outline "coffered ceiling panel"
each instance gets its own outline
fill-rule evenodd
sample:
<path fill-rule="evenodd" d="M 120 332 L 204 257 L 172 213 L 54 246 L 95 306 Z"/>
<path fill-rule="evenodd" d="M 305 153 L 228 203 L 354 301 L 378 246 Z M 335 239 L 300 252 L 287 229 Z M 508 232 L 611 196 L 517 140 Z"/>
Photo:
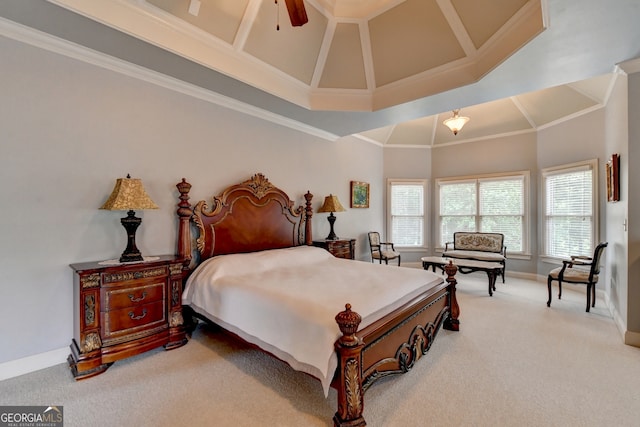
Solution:
<path fill-rule="evenodd" d="M 408 0 L 385 12 L 375 17 L 369 21 L 369 28 L 376 86 L 382 86 L 444 65 L 463 58 L 465 53 L 443 13 L 435 0 Z"/>
<path fill-rule="evenodd" d="M 502 29 L 514 16 L 519 11 L 526 5 L 527 0 L 452 0 L 451 2 L 465 29 L 472 41 L 476 49 L 479 49 L 483 44 Z"/>
<path fill-rule="evenodd" d="M 568 85 L 539 90 L 541 91 L 520 95 L 515 97 L 534 123 L 538 125 L 544 125 L 550 123 L 579 111 L 585 110 L 598 104 L 598 102 L 577 91 Z"/>
<path fill-rule="evenodd" d="M 432 143 L 434 130 L 437 126 L 436 125 L 437 116 L 432 116 L 423 118 L 401 123 L 392 127 L 392 131 L 387 138 L 386 145 L 389 146 L 430 146 Z"/>
<path fill-rule="evenodd" d="M 364 60 L 362 53 L 362 45 L 359 28 L 359 24 L 339 23 L 336 27 L 332 41 L 319 84 L 319 88 L 356 89 L 366 89 L 367 87 Z"/>
<path fill-rule="evenodd" d="M 317 59 L 323 42 L 328 20 L 316 9 L 312 7 L 305 8 L 310 21 L 303 27 L 292 27 L 289 23 L 289 19 L 286 10 L 280 10 L 273 1 L 262 1 L 258 13 L 251 27 L 244 49 L 246 53 L 263 62 L 272 66 L 309 86 L 316 66 Z"/>

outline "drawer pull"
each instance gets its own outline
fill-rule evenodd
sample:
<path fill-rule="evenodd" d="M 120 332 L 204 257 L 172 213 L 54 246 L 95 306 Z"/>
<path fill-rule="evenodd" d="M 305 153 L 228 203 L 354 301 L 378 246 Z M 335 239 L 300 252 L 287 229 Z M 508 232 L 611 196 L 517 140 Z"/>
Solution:
<path fill-rule="evenodd" d="M 143 291 L 142 296 L 139 298 L 134 298 L 136 297 L 132 294 L 128 294 L 128 296 L 132 303 L 133 302 L 139 302 L 145 299 L 147 295 L 147 291 Z"/>
<path fill-rule="evenodd" d="M 133 320 L 140 320 L 142 319 L 146 316 L 147 312 L 147 308 L 143 309 L 142 314 L 139 316 L 135 316 L 134 312 L 132 311 L 128 313 L 130 318 Z"/>

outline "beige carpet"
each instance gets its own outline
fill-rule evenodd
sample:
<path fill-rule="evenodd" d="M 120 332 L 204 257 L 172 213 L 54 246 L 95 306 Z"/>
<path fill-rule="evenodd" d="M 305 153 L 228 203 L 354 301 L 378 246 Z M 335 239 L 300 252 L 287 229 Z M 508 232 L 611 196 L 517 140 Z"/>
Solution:
<path fill-rule="evenodd" d="M 499 283 L 493 297 L 488 296 L 483 275 L 459 276 L 458 294 L 461 310 L 461 332 L 441 331 L 428 355 L 419 362 L 410 374 L 388 378 L 372 386 L 365 396 L 365 418 L 371 426 L 640 426 L 640 349 L 623 345 L 620 335 L 601 300 L 590 314 L 584 312 L 585 297 L 583 287 L 579 292 L 567 289 L 561 301 L 554 299 L 551 309 L 546 307 L 546 284 L 507 277 L 507 284 Z M 328 426 L 335 411 L 335 391 L 325 400 L 319 382 L 266 355 L 240 345 L 208 327 L 200 327 L 187 346 L 168 352 L 160 349 L 116 363 L 102 375 L 76 383 L 65 364 L 0 382 L 0 405 L 60 405 L 64 406 L 65 426 Z"/>

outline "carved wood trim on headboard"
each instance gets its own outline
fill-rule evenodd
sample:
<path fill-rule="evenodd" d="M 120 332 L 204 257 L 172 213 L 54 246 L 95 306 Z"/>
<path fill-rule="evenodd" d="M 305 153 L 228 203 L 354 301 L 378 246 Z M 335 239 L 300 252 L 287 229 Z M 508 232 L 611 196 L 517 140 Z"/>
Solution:
<path fill-rule="evenodd" d="M 178 212 L 179 220 L 178 255 L 190 260 L 192 239 L 190 221 L 194 223 L 198 230 L 196 245 L 201 261 L 215 255 L 250 252 L 302 245 L 311 245 L 312 238 L 311 219 L 313 213 L 311 202 L 313 196 L 309 191 L 305 195 L 305 205 L 294 208 L 294 203 L 285 192 L 271 184 L 265 176 L 259 173 L 242 183 L 230 186 L 219 195 L 213 197 L 211 209 L 205 200 L 198 201 L 193 209 L 188 201 L 191 185 L 184 179 L 176 186 L 181 194 Z"/>

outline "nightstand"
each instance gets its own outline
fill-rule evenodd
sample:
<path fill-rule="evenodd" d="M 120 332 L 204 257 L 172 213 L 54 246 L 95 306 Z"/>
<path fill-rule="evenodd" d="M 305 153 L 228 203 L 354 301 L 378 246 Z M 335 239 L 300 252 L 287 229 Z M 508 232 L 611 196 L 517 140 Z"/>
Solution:
<path fill-rule="evenodd" d="M 71 350 L 68 361 L 75 379 L 83 379 L 102 373 L 115 361 L 142 353 L 159 346 L 169 349 L 180 347 L 187 342 L 182 314 L 181 304 L 183 273 L 183 260 L 170 255 L 151 257 L 150 261 L 136 263 L 114 264 L 94 262 L 71 264 L 74 274 L 74 337 L 70 346 Z"/>
<path fill-rule="evenodd" d="M 336 240 L 321 240 L 313 241 L 313 246 L 321 247 L 325 249 L 335 256 L 335 257 L 349 259 L 355 259 L 355 239 L 338 239 Z"/>

